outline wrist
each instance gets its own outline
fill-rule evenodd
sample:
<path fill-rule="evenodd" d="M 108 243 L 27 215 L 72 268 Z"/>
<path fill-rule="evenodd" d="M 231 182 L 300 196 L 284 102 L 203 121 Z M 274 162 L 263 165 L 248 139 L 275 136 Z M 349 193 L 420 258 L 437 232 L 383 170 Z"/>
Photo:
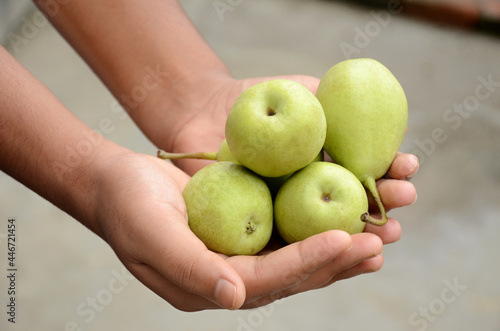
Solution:
<path fill-rule="evenodd" d="M 62 173 L 59 181 L 62 182 L 64 188 L 60 201 L 60 207 L 94 233 L 103 238 L 103 233 L 99 218 L 96 217 L 99 204 L 100 194 L 100 182 L 104 171 L 109 160 L 116 156 L 133 152 L 114 143 L 102 137 L 89 128 L 86 137 L 88 143 L 90 144 L 90 139 L 95 139 L 93 147 L 94 151 L 88 153 L 77 166 Z M 69 160 L 73 156 L 67 155 L 65 160 Z M 82 141 L 82 146 L 85 142 L 86 141 Z"/>
<path fill-rule="evenodd" d="M 234 84 L 235 80 L 223 65 L 215 70 L 208 70 L 204 72 L 192 73 L 172 85 L 168 83 L 162 84 L 130 113 L 131 117 L 153 144 L 162 149 L 169 151 L 176 151 L 176 141 L 180 133 L 190 120 L 197 117 L 206 115 L 215 109 L 214 104 L 225 107 L 227 89 Z"/>

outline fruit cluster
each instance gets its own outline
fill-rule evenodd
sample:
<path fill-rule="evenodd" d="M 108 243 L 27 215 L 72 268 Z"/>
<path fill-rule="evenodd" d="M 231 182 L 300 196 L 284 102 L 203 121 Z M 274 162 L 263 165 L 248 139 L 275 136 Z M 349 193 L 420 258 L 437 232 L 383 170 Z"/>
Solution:
<path fill-rule="evenodd" d="M 294 81 L 279 79 L 257 84 L 244 91 L 235 102 L 228 116 L 225 129 L 226 138 L 217 153 L 175 154 L 159 151 L 158 156 L 167 159 L 186 157 L 209 158 L 219 161 L 203 168 L 192 177 L 184 189 L 183 196 L 186 203 L 190 229 L 212 250 L 228 255 L 253 255 L 263 249 L 270 239 L 274 228 L 287 243 L 292 243 L 322 232 L 334 229 L 343 230 L 351 234 L 362 232 L 367 222 L 382 226 L 388 219 L 374 182 L 387 172 L 402 142 L 407 127 L 408 113 L 407 101 L 401 85 L 386 67 L 373 59 L 357 59 L 339 62 L 323 76 L 315 96 L 304 86 Z M 368 213 L 367 188 L 379 207 L 381 218 L 375 218 Z M 334 163 L 323 161 L 324 150 L 331 157 Z"/>

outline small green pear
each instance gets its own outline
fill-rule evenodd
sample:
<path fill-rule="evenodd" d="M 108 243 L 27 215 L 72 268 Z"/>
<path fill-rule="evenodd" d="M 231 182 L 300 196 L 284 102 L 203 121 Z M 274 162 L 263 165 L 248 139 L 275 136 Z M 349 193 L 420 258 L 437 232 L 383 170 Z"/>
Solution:
<path fill-rule="evenodd" d="M 187 209 L 188 223 L 193 232 L 210 250 L 227 255 L 252 255 L 257 253 L 265 247 L 271 237 L 273 225 L 273 206 L 270 192 L 267 186 L 259 176 L 242 166 L 231 162 L 222 161 L 208 165 L 196 173 L 189 181 L 185 187 L 183 194 Z"/>
<path fill-rule="evenodd" d="M 277 79 L 254 85 L 242 92 L 232 107 L 228 116 L 225 128 L 225 134 L 230 151 L 241 164 L 262 176 L 269 177 L 280 177 L 294 172 L 308 165 L 317 155 L 323 147 L 326 133 L 326 120 L 321 105 L 314 95 L 303 85 L 294 81 L 282 79 Z"/>
<path fill-rule="evenodd" d="M 224 139 L 220 146 L 218 152 L 207 152 L 185 153 L 171 153 L 161 150 L 156 153 L 159 158 L 170 160 L 175 159 L 183 159 L 187 158 L 198 159 L 212 160 L 233 162 L 234 163 L 239 163 L 230 151 L 226 140 Z"/>
<path fill-rule="evenodd" d="M 228 140 L 224 139 L 221 145 L 217 154 L 217 161 L 227 161 L 235 163 L 239 163 L 232 153 L 231 152 L 228 146 L 227 141 Z"/>
<path fill-rule="evenodd" d="M 327 134 L 324 147 L 334 162 L 343 166 L 355 174 L 373 196 L 380 210 L 382 219 L 375 219 L 367 213 L 362 216 L 363 220 L 380 226 L 387 222 L 387 215 L 377 190 L 375 180 L 383 176 L 388 170 L 398 151 L 406 131 L 408 119 L 408 106 L 406 96 L 399 82 L 387 68 L 375 60 L 363 58 L 343 61 L 333 66 L 321 80 L 316 95 L 324 110 L 327 122 Z"/>
<path fill-rule="evenodd" d="M 361 221 L 360 216 L 368 210 L 367 195 L 361 183 L 351 172 L 339 165 L 328 162 L 313 162 L 290 177 L 279 190 L 274 203 L 274 210 L 275 224 L 279 234 L 288 244 L 305 239 L 311 236 L 325 231 L 337 229 L 345 231 L 351 234 L 363 232 L 366 223 Z"/>

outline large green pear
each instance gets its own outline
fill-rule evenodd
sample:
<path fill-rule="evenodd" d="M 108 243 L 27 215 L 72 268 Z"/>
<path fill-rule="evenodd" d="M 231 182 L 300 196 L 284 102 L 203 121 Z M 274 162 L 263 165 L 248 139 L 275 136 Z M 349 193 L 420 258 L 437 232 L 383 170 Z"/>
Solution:
<path fill-rule="evenodd" d="M 262 176 L 269 177 L 280 177 L 294 172 L 308 165 L 318 154 L 323 146 L 326 134 L 326 120 L 321 105 L 314 95 L 303 85 L 294 81 L 282 79 L 277 79 L 254 85 L 242 92 L 232 107 L 228 116 L 225 128 L 225 135 L 230 151 L 241 164 Z"/>
<path fill-rule="evenodd" d="M 372 194 L 381 212 L 382 219 L 376 219 L 366 213 L 363 217 L 364 221 L 383 226 L 387 221 L 386 212 L 378 193 L 375 181 L 386 173 L 395 157 L 402 142 L 407 127 L 408 115 L 408 108 L 406 96 L 399 82 L 385 66 L 373 59 L 362 58 L 343 61 L 333 66 L 321 80 L 316 95 L 324 110 L 327 122 L 327 134 L 324 147 L 326 151 L 335 162 L 350 170 Z"/>
<path fill-rule="evenodd" d="M 276 227 L 280 235 L 286 242 L 291 243 L 305 239 L 311 236 L 325 231 L 337 229 L 353 234 L 362 232 L 366 224 L 360 219 L 360 215 L 366 213 L 368 209 L 367 195 L 361 183 L 351 172 L 339 165 L 328 162 L 314 162 L 292 175 L 280 188 L 274 202 L 274 213 Z"/>
<path fill-rule="evenodd" d="M 219 148 L 218 152 L 206 152 L 184 153 L 170 153 L 162 150 L 158 150 L 157 155 L 160 158 L 169 160 L 178 159 L 183 159 L 187 158 L 196 159 L 212 160 L 233 162 L 235 163 L 239 163 L 230 151 L 226 140 L 224 139 Z"/>
<path fill-rule="evenodd" d="M 270 192 L 267 186 L 259 176 L 242 166 L 231 162 L 222 161 L 208 165 L 196 173 L 188 182 L 183 192 L 183 196 L 186 204 L 188 216 L 188 224 L 195 235 L 211 250 L 228 255 L 253 255 L 263 249 L 270 239 L 273 226 L 273 206 Z"/>

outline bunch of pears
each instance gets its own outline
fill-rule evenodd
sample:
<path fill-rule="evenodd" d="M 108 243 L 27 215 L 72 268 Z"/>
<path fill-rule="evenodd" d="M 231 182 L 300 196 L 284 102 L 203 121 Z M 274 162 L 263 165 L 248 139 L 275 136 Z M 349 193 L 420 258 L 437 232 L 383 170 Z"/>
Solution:
<path fill-rule="evenodd" d="M 238 97 L 228 116 L 225 128 L 225 139 L 217 153 L 174 154 L 159 151 L 157 156 L 167 159 L 190 157 L 212 159 L 219 161 L 202 168 L 190 179 L 183 192 L 188 214 L 188 223 L 191 229 L 209 249 L 228 255 L 253 255 L 262 250 L 270 240 L 274 228 L 286 243 L 296 242 L 325 231 L 336 229 L 352 234 L 362 232 L 367 223 L 383 226 L 387 221 L 387 215 L 374 182 L 387 172 L 401 144 L 407 128 L 408 108 L 405 94 L 399 82 L 385 66 L 373 59 L 361 58 L 336 63 L 322 78 L 315 95 L 300 83 L 283 79 L 274 80 L 257 84 L 247 89 Z M 380 216 L 376 218 L 368 213 L 368 194 L 372 195 L 380 211 Z M 322 161 L 325 150 L 334 163 Z"/>

